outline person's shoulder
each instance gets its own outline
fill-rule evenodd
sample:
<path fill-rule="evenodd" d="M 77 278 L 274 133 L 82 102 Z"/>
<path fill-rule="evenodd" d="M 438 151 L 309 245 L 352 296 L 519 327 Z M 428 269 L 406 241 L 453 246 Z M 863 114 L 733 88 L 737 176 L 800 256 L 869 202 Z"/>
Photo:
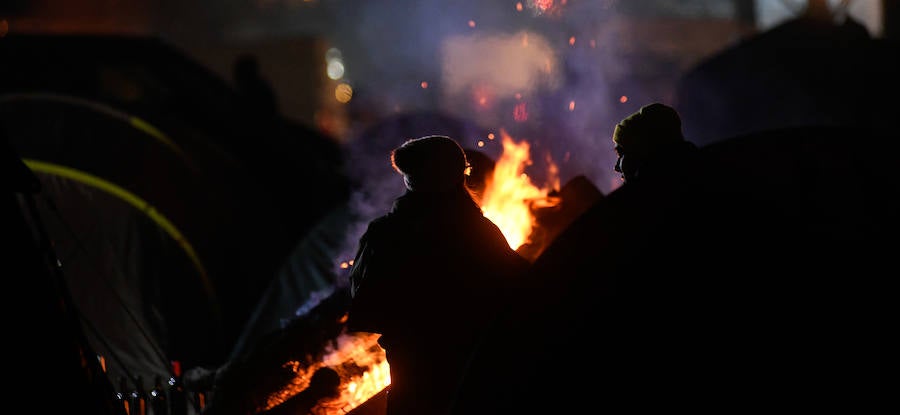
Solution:
<path fill-rule="evenodd" d="M 390 226 L 390 223 L 393 221 L 390 214 L 386 214 L 375 218 L 370 221 L 367 225 L 366 233 L 369 234 L 376 233 Z"/>
<path fill-rule="evenodd" d="M 404 218 L 400 215 L 391 212 L 372 219 L 368 224 L 363 237 L 370 241 L 374 239 L 396 239 L 399 234 L 403 233 L 402 230 L 409 227 Z"/>

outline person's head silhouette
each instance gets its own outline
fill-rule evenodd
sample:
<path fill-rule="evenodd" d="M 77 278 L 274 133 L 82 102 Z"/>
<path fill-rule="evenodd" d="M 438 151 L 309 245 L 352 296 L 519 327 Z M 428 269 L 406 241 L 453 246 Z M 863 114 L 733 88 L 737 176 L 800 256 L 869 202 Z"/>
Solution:
<path fill-rule="evenodd" d="M 640 169 L 649 163 L 665 155 L 668 151 L 681 145 L 686 142 L 682 132 L 681 118 L 675 109 L 660 103 L 653 103 L 644 106 L 618 123 L 614 129 L 613 140 L 618 157 L 614 169 L 621 174 L 623 179 L 627 182 L 636 178 Z"/>
<path fill-rule="evenodd" d="M 407 188 L 412 191 L 427 192 L 445 192 L 460 189 L 465 189 L 466 170 L 468 165 L 464 150 L 457 142 L 449 137 L 440 135 L 432 135 L 409 140 L 391 152 L 391 162 L 394 169 L 402 174 Z"/>

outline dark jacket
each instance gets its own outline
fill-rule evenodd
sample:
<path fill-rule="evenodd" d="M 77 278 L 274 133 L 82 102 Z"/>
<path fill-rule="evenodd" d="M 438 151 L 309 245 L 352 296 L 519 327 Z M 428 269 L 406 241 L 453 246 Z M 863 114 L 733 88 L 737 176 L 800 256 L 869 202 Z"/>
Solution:
<path fill-rule="evenodd" d="M 408 193 L 397 199 L 390 213 L 372 221 L 361 239 L 350 276 L 353 298 L 348 321 L 348 329 L 382 334 L 378 343 L 385 349 L 391 370 L 391 388 L 388 398 L 388 413 L 437 413 L 449 403 L 470 353 L 481 335 L 505 301 L 506 296 L 529 263 L 510 247 L 497 226 L 486 218 L 465 190 L 450 194 Z"/>

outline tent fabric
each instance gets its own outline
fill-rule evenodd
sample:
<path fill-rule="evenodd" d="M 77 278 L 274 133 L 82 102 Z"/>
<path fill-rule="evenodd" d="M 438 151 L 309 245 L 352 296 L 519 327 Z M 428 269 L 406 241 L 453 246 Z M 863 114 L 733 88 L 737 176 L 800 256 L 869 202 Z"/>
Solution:
<path fill-rule="evenodd" d="M 841 24 L 804 17 L 789 20 L 771 29 L 742 40 L 735 45 L 705 59 L 682 75 L 676 86 L 675 105 L 682 117 L 685 135 L 698 144 L 705 145 L 722 139 L 780 128 L 823 125 L 852 126 L 888 131 L 893 128 L 894 100 L 900 93 L 900 47 L 895 40 L 872 37 L 861 24 L 849 17 Z"/>
<path fill-rule="evenodd" d="M 79 316 L 91 345 L 107 361 L 107 372 L 112 379 L 141 377 L 148 386 L 156 376 L 169 377 L 171 356 L 184 356 L 208 350 L 218 335 L 216 331 L 219 317 L 210 304 L 197 303 L 196 298 L 206 298 L 205 288 L 190 260 L 175 240 L 144 213 L 113 195 L 81 183 L 61 177 L 38 173 L 44 188 L 37 202 L 49 234 L 54 236 L 54 245 L 73 300 L 74 309 Z"/>
<path fill-rule="evenodd" d="M 0 125 L 0 168 L 3 172 L 0 224 L 3 230 L 0 234 L 4 247 L 3 273 L 8 297 L 3 303 L 4 326 L 13 351 L 7 370 L 16 375 L 12 388 L 14 398 L 22 402 L 40 402 L 42 410 L 49 412 L 64 412 L 76 408 L 100 415 L 121 415 L 114 407 L 112 397 L 114 390 L 99 360 L 93 358 L 96 353 L 86 336 L 77 314 L 73 312 L 74 304 L 61 270 L 35 199 L 41 192 L 41 182 L 27 167 L 9 144 L 4 130 Z M 66 386 L 55 392 L 52 399 L 47 399 L 46 389 L 39 386 L 51 382 Z"/>
<path fill-rule="evenodd" d="M 348 205 L 337 207 L 327 215 L 298 243 L 282 266 L 261 298 L 243 333 L 232 350 L 230 360 L 237 359 L 247 354 L 262 339 L 284 329 L 297 319 L 304 317 L 321 302 L 348 284 L 339 268 L 348 226 L 352 221 Z"/>
<path fill-rule="evenodd" d="M 95 179 L 121 191 L 112 192 L 43 171 L 39 179 L 53 184 L 42 198 L 56 207 L 58 216 L 53 236 L 64 246 L 84 245 L 69 258 L 71 281 L 102 283 L 100 276 L 86 276 L 88 261 L 109 274 L 102 277 L 120 284 L 121 297 L 133 302 L 126 307 L 104 287 L 77 286 L 78 295 L 105 293 L 91 299 L 106 308 L 105 320 L 89 322 L 110 331 L 93 338 L 133 350 L 118 351 L 132 371 L 159 370 L 165 359 L 181 361 L 184 368 L 218 366 L 227 360 L 258 301 L 293 248 L 315 224 L 346 197 L 346 181 L 342 172 L 342 156 L 334 140 L 290 119 L 249 114 L 229 84 L 162 39 L 143 36 L 9 34 L 0 43 L 0 59 L 11 64 L 0 66 L 0 123 L 6 124 L 14 149 L 33 166 L 49 166 Z M 146 343 L 138 345 L 137 336 L 125 333 L 136 320 L 145 329 Z M 148 204 L 142 209 L 115 195 L 131 194 Z M 136 310 L 137 317 L 128 316 L 127 310 Z M 106 222 L 118 224 L 118 228 L 105 227 Z M 65 232 L 72 228 L 84 234 Z"/>
<path fill-rule="evenodd" d="M 122 119 L 74 101 L 47 99 L 24 100 L 5 100 L 0 107 L 0 118 L 10 135 L 11 143 L 37 174 L 43 185 L 41 201 L 55 223 L 51 233 L 57 244 L 70 248 L 65 258 L 74 255 L 87 263 L 74 263 L 65 271 L 77 295 L 73 296 L 78 303 L 106 308 L 91 315 L 97 321 L 85 320 L 105 329 L 94 334 L 94 342 L 108 341 L 110 345 L 93 344 L 107 351 L 110 358 L 121 356 L 122 362 L 134 366 L 129 369 L 115 363 L 111 366 L 117 375 L 131 371 L 138 373 L 152 368 L 160 375 L 169 373 L 167 360 L 202 360 L 213 351 L 214 342 L 222 340 L 221 305 L 205 264 L 212 247 L 200 237 L 213 228 L 215 215 L 200 216 L 191 210 L 213 209 L 214 203 L 202 188 L 203 180 L 180 153 Z M 104 279 L 110 284 L 122 280 L 113 292 L 105 288 Z M 141 206 L 128 202 L 135 198 L 147 205 Z M 174 328 L 191 322 L 196 326 Z M 164 222 L 154 221 L 153 217 L 164 217 Z M 192 214 L 202 220 L 189 220 Z M 149 383 L 153 375 L 143 377 Z"/>

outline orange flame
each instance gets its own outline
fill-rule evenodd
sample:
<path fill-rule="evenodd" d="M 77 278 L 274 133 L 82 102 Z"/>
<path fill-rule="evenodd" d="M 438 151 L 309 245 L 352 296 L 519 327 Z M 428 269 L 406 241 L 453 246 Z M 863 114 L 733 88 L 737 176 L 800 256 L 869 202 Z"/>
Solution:
<path fill-rule="evenodd" d="M 542 188 L 535 186 L 524 172 L 525 168 L 533 163 L 530 157 L 530 144 L 524 141 L 517 143 L 504 131 L 500 131 L 504 151 L 495 166 L 493 178 L 486 187 L 482 201 L 482 209 L 486 217 L 495 223 L 501 230 L 512 248 L 516 249 L 528 242 L 535 221 L 530 208 L 531 202 L 545 198 L 554 185 L 558 187 L 558 170 L 550 159 L 549 181 L 554 182 L 552 185 Z"/>

